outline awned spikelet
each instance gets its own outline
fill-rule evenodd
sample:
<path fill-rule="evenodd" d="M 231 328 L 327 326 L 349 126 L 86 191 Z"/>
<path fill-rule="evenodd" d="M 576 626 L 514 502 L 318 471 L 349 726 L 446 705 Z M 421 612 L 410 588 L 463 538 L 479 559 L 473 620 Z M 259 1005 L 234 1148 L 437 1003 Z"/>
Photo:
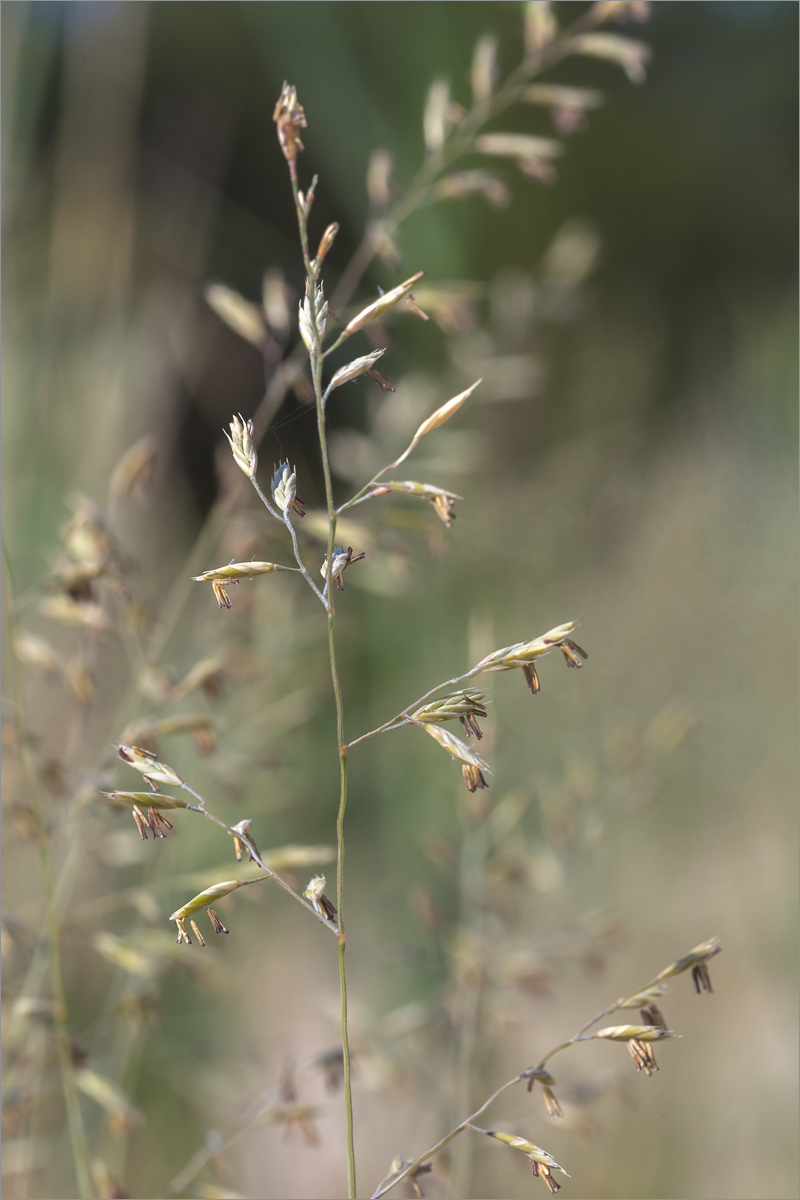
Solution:
<path fill-rule="evenodd" d="M 430 723 L 423 723 L 423 728 L 432 737 L 454 758 L 461 762 L 462 773 L 467 789 L 471 792 L 488 787 L 483 771 L 489 772 L 488 764 L 462 741 L 437 725 Z"/>
<path fill-rule="evenodd" d="M 526 642 L 521 642 L 500 649 L 487 656 L 476 665 L 474 672 L 490 672 L 510 670 L 520 668 L 532 693 L 537 694 L 540 689 L 540 681 L 534 662 L 555 648 L 561 651 L 568 667 L 582 667 L 582 661 L 588 658 L 588 653 L 575 643 L 569 636 L 577 626 L 578 621 L 569 621 L 548 631 L 539 637 Z"/>
<path fill-rule="evenodd" d="M 552 1176 L 552 1171 L 558 1171 L 568 1177 L 568 1173 L 556 1161 L 549 1153 L 526 1139 L 520 1136 L 498 1131 L 484 1130 L 470 1124 L 468 1128 L 504 1143 L 525 1155 L 531 1163 L 533 1174 L 542 1178 L 552 1195 L 557 1193 L 561 1186 Z"/>
<path fill-rule="evenodd" d="M 487 693 L 478 691 L 464 691 L 453 693 L 440 699 L 432 701 L 412 713 L 413 719 L 425 723 L 436 724 L 456 719 L 460 721 L 468 738 L 472 733 L 479 741 L 483 735 L 476 718 L 486 718 L 487 712 L 485 705 L 487 701 Z"/>
<path fill-rule="evenodd" d="M 453 509 L 456 501 L 463 497 L 433 485 L 412 481 L 391 481 L 374 486 L 369 493 L 370 499 L 392 493 L 402 493 L 425 499 L 431 503 L 437 515 L 447 527 L 452 527 L 455 520 Z"/>

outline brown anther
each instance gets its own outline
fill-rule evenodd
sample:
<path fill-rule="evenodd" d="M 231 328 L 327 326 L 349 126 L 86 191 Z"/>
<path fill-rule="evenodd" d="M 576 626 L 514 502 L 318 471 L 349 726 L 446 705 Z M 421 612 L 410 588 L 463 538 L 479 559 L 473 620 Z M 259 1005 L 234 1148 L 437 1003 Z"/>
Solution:
<path fill-rule="evenodd" d="M 411 292 L 406 297 L 406 302 L 410 310 L 423 321 L 428 322 L 431 317 L 418 307 Z"/>
<path fill-rule="evenodd" d="M 161 838 L 165 837 L 168 831 L 173 829 L 172 823 L 159 811 L 151 807 L 148 812 L 148 823 L 153 833 L 154 837 Z"/>
<path fill-rule="evenodd" d="M 201 945 L 201 946 L 205 947 L 206 943 L 204 938 L 196 922 L 192 919 L 190 922 L 192 928 Z M 189 941 L 188 937 L 186 941 Z"/>
<path fill-rule="evenodd" d="M 643 1070 L 649 1076 L 659 1069 L 650 1043 L 631 1038 L 626 1044 L 636 1067 L 637 1072 Z"/>
<path fill-rule="evenodd" d="M 444 494 L 438 494 L 433 497 L 431 502 L 438 516 L 448 528 L 452 526 L 456 518 L 453 510 L 455 501 L 454 497 Z"/>
<path fill-rule="evenodd" d="M 562 652 L 565 658 L 568 667 L 579 668 L 583 665 L 581 659 L 588 659 L 588 654 L 571 639 L 566 638 L 559 644 L 559 648 Z"/>
<path fill-rule="evenodd" d="M 133 805 L 132 814 L 140 834 L 142 841 L 147 840 L 147 830 L 151 827 L 148 820 L 138 807 L 139 806 Z"/>
<path fill-rule="evenodd" d="M 692 969 L 692 976 L 694 983 L 696 992 L 699 994 L 704 990 L 710 993 L 713 992 L 708 969 L 706 961 L 704 961 L 696 964 Z"/>
<path fill-rule="evenodd" d="M 643 1024 L 657 1027 L 666 1030 L 669 1028 L 666 1021 L 657 1005 L 653 1004 L 640 1010 L 641 1019 Z"/>
<path fill-rule="evenodd" d="M 525 678 L 531 691 L 534 695 L 539 693 L 541 687 L 539 677 L 534 665 L 532 664 L 523 664 L 522 670 Z"/>
<path fill-rule="evenodd" d="M 229 930 L 224 925 L 213 908 L 208 907 L 207 912 L 215 932 L 228 934 Z"/>
<path fill-rule="evenodd" d="M 296 88 L 284 83 L 281 94 L 274 109 L 273 118 L 277 125 L 278 137 L 284 156 L 290 163 L 294 164 L 298 153 L 304 149 L 298 130 L 308 127 L 303 107 L 298 103 Z"/>
<path fill-rule="evenodd" d="M 177 943 L 180 944 L 184 941 L 187 945 L 191 945 L 191 940 L 185 928 L 186 916 L 175 918 L 178 931 Z M 198 932 L 194 922 L 192 922 L 193 927 L 197 933 Z"/>
<path fill-rule="evenodd" d="M 549 1168 L 545 1165 L 532 1159 L 532 1167 L 534 1176 L 539 1176 L 543 1179 L 551 1194 L 554 1195 L 559 1191 L 561 1186 L 553 1177 Z"/>
<path fill-rule="evenodd" d="M 488 786 L 480 768 L 472 764 L 462 762 L 461 767 L 464 781 L 469 792 L 473 793 L 477 790 L 487 788 Z"/>
<path fill-rule="evenodd" d="M 473 713 L 470 713 L 459 716 L 460 722 L 465 731 L 466 735 L 474 734 L 477 740 L 481 740 L 483 735 L 481 730 Z"/>
<path fill-rule="evenodd" d="M 374 369 L 368 369 L 367 373 L 378 385 L 384 393 L 389 392 L 394 393 L 396 389 L 380 372 Z"/>
<path fill-rule="evenodd" d="M 231 606 L 231 601 L 227 593 L 225 585 L 219 580 L 213 580 L 212 585 L 213 591 L 218 603 L 220 609 L 224 607 L 230 610 Z"/>

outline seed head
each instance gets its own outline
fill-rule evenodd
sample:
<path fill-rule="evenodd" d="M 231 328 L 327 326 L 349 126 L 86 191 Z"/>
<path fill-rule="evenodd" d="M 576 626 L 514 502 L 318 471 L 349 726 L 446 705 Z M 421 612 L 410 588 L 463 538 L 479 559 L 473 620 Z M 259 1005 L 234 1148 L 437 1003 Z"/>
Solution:
<path fill-rule="evenodd" d="M 332 246 L 339 229 L 338 223 L 332 222 L 326 229 L 320 241 L 317 253 L 317 262 L 319 263 L 326 257 Z"/>
<path fill-rule="evenodd" d="M 246 849 L 250 861 L 259 862 L 260 855 L 250 832 L 252 821 L 248 819 L 244 819 L 231 827 L 235 831 L 234 846 L 237 862 L 241 860 Z"/>
<path fill-rule="evenodd" d="M 336 582 L 338 590 L 342 591 L 344 586 L 341 577 L 345 569 L 350 565 L 365 558 L 365 551 L 354 556 L 352 547 L 348 547 L 336 546 L 333 551 L 331 576 Z M 323 578 L 327 578 L 328 561 L 326 556 L 319 573 Z"/>
<path fill-rule="evenodd" d="M 722 948 L 718 937 L 714 937 L 694 948 L 686 955 L 663 970 L 656 978 L 659 982 L 690 969 L 697 994 L 704 990 L 709 992 L 713 991 L 707 964 L 710 959 L 720 952 Z"/>
<path fill-rule="evenodd" d="M 479 741 L 483 737 L 482 732 L 477 722 L 476 717 L 484 718 L 488 715 L 485 707 L 487 692 L 465 691 L 453 693 L 438 700 L 430 702 L 412 714 L 414 719 L 422 722 L 439 723 L 457 718 L 461 723 L 467 736 L 474 734 Z"/>
<path fill-rule="evenodd" d="M 302 517 L 305 513 L 305 507 L 302 501 L 297 498 L 296 491 L 296 468 L 291 471 L 287 462 L 283 462 L 275 469 L 272 482 L 272 494 L 277 507 L 284 513 L 291 509 Z"/>
<path fill-rule="evenodd" d="M 299 131 L 308 127 L 303 107 L 299 104 L 295 87 L 284 83 L 281 93 L 274 110 L 273 119 L 276 123 L 279 141 L 284 157 L 292 164 L 296 163 L 297 154 L 304 149 Z"/>
<path fill-rule="evenodd" d="M 304 892 L 305 898 L 309 900 L 316 912 L 330 922 L 335 923 L 337 919 L 337 910 L 330 900 L 323 894 L 326 886 L 326 878 L 323 874 L 312 878 Z"/>
<path fill-rule="evenodd" d="M 603 1028 L 595 1032 L 592 1037 L 625 1042 L 638 1072 L 643 1070 L 649 1077 L 659 1069 L 650 1042 L 677 1036 L 665 1027 L 653 1025 L 622 1025 Z"/>
<path fill-rule="evenodd" d="M 156 783 L 166 784 L 168 786 L 183 786 L 183 782 L 179 775 L 172 768 L 158 760 L 155 754 L 142 748 L 123 744 L 118 744 L 117 751 L 121 759 L 141 773 L 154 792 L 158 791 Z"/>
<path fill-rule="evenodd" d="M 378 349 L 355 359 L 337 370 L 331 380 L 328 391 L 332 391 L 334 389 L 366 372 L 371 371 L 375 363 L 384 353 L 384 349 Z"/>
<path fill-rule="evenodd" d="M 212 886 L 206 889 L 173 913 L 169 919 L 175 921 L 178 928 L 178 943 L 192 944 L 185 927 L 188 919 L 202 946 L 206 943 L 192 916 L 206 908 L 215 932 L 227 934 L 229 932 L 210 905 L 216 900 L 225 896 L 234 890 L 244 885 L 244 881 L 230 880 Z"/>
<path fill-rule="evenodd" d="M 257 465 L 257 456 L 252 438 L 254 427 L 252 420 L 246 421 L 240 416 L 234 416 L 230 424 L 231 433 L 226 435 L 230 444 L 234 459 L 242 471 L 251 479 L 255 476 Z"/>
<path fill-rule="evenodd" d="M 568 1176 L 567 1172 L 558 1164 L 554 1158 L 541 1148 L 522 1137 L 502 1132 L 478 1129 L 474 1126 L 468 1126 L 477 1132 L 481 1132 L 510 1146 L 524 1154 L 530 1160 L 534 1176 L 541 1176 L 551 1193 L 555 1194 L 561 1187 L 552 1176 L 552 1171 L 556 1170 Z"/>

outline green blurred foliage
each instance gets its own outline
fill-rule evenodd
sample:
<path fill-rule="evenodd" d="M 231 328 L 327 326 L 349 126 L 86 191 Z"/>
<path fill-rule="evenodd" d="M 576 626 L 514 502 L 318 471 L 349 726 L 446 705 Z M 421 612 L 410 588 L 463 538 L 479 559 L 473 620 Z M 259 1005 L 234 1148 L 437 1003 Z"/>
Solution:
<path fill-rule="evenodd" d="M 388 399 L 359 380 L 332 406 L 341 496 L 348 495 L 347 456 L 379 445 L 391 455 L 417 420 L 483 373 L 487 384 L 403 477 L 427 478 L 464 496 L 451 531 L 409 502 L 357 509 L 370 549 L 338 602 L 340 657 L 351 738 L 487 653 L 580 615 L 589 661 L 579 675 L 548 657 L 537 698 L 515 673 L 495 676 L 486 741 L 492 787 L 467 804 L 457 768 L 423 735 L 407 728 L 351 752 L 348 932 L 362 1191 L 378 1182 L 395 1153 L 419 1153 L 491 1090 L 700 940 L 719 933 L 725 953 L 712 964 L 715 994 L 695 999 L 683 977 L 662 1006 L 683 1039 L 659 1051 L 660 1074 L 640 1079 L 618 1046 L 578 1047 L 553 1066 L 569 1114 L 563 1123 L 545 1117 L 539 1096 L 512 1092 L 486 1121 L 533 1138 L 569 1169 L 564 1196 L 789 1197 L 797 1188 L 797 644 L 797 6 L 771 3 L 655 4 L 652 21 L 621 30 L 654 47 L 646 84 L 636 88 L 608 64 L 575 59 L 550 72 L 557 81 L 602 88 L 606 102 L 569 138 L 552 187 L 502 166 L 512 203 L 499 215 L 480 196 L 419 211 L 401 229 L 402 266 L 370 268 L 361 299 L 423 267 L 430 281 L 475 280 L 483 287 L 477 324 L 448 336 L 432 323 L 397 322 L 384 363 L 399 392 Z M 326 278 L 333 286 L 359 242 L 367 210 L 364 182 L 371 150 L 391 148 L 402 187 L 421 161 L 424 93 L 443 74 L 466 104 L 473 43 L 487 29 L 498 33 L 503 71 L 517 62 L 522 10 L 514 3 L 7 4 L 3 6 L 3 534 L 21 598 L 52 569 L 72 492 L 103 502 L 114 463 L 139 436 L 153 435 L 160 457 L 149 504 L 125 511 L 116 532 L 138 569 L 126 582 L 146 621 L 163 622 L 162 668 L 174 683 L 201 657 L 223 653 L 229 670 L 213 757 L 174 737 L 160 752 L 231 821 L 250 815 L 259 847 L 333 842 L 336 760 L 321 616 L 285 575 L 232 588 L 233 611 L 218 613 L 206 585 L 189 592 L 188 576 L 229 559 L 287 554 L 241 490 L 189 564 L 186 557 L 215 499 L 229 484 L 222 428 L 236 411 L 250 416 L 265 390 L 265 363 L 204 304 L 203 286 L 219 279 L 256 302 L 267 267 L 303 286 L 290 192 L 271 117 L 284 78 L 296 85 L 309 120 L 300 175 L 320 174 L 313 229 L 341 223 Z M 98 692 L 88 704 L 65 703 L 63 689 L 4 667 L 4 717 L 24 690 L 40 763 L 63 777 L 50 816 L 69 905 L 64 940 L 72 1028 L 91 1066 L 123 1085 L 147 1124 L 122 1132 L 86 1101 L 91 1143 L 131 1195 L 159 1195 L 214 1128 L 228 1129 L 291 1059 L 302 1065 L 337 1043 L 337 979 L 332 939 L 280 895 L 247 888 L 223 910 L 231 937 L 177 949 L 165 917 L 203 882 L 235 873 L 223 834 L 179 820 L 180 837 L 142 846 L 129 816 L 106 810 L 97 788 L 134 786 L 108 763 L 126 721 L 159 706 L 132 686 L 140 630 L 85 650 Z M 319 1147 L 259 1124 L 206 1176 L 249 1196 L 341 1194 L 340 1098 L 301 1072 L 302 1098 L 320 1106 Z M 30 956 L 42 908 L 25 784 L 11 749 L 4 794 L 7 1005 L 34 990 Z M 75 1194 L 47 1035 L 33 1023 L 23 1064 L 43 1083 L 31 1126 L 54 1147 L 47 1167 L 26 1181 L 27 1195 Z M 450 1181 L 478 1196 L 544 1194 L 524 1159 L 497 1145 L 455 1146 Z M 262 470 L 287 455 L 310 507 L 322 502 L 312 417 L 290 396 L 261 447 Z M 553 288 L 546 253 L 565 226 L 600 244 L 598 268 L 576 287 Z M 134 980 L 109 966 L 92 940 L 98 931 L 146 941 L 148 972 Z M 412 1002 L 430 1006 L 416 1031 L 390 1034 L 386 1014 Z M 551 135 L 546 110 L 520 109 L 496 127 Z M 70 656 L 75 642 L 23 608 L 22 620 Z M 7 1136 L 19 1156 L 28 1125 L 10 1103 Z M 521 815 L 495 843 L 490 813 L 515 811 Z M 431 1196 L 449 1194 L 442 1173 L 422 1181 Z"/>

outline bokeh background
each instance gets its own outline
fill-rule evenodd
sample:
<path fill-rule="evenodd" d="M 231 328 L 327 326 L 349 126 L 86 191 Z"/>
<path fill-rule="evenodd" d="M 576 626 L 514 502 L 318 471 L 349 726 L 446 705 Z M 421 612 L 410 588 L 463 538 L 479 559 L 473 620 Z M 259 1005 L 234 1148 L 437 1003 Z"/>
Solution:
<path fill-rule="evenodd" d="M 479 195 L 415 211 L 398 233 L 399 264 L 371 263 L 355 298 L 360 301 L 422 269 L 440 321 L 399 318 L 381 331 L 393 396 L 360 379 L 331 403 L 332 453 L 340 498 L 401 449 L 421 418 L 481 375 L 483 387 L 404 469 L 463 496 L 452 530 L 412 500 L 362 506 L 354 532 L 368 558 L 348 573 L 337 616 L 350 738 L 491 651 L 578 616 L 589 661 L 579 674 L 548 657 L 536 699 L 515 674 L 494 676 L 486 748 L 492 787 L 469 798 L 453 763 L 409 729 L 352 751 L 348 816 L 348 938 L 360 1193 L 369 1194 L 397 1154 L 418 1155 L 497 1086 L 702 940 L 719 934 L 725 951 L 710 964 L 715 993 L 698 997 L 683 975 L 661 1005 L 681 1039 L 660 1049 L 658 1075 L 637 1077 L 622 1046 L 577 1046 L 552 1064 L 565 1119 L 548 1118 L 538 1095 L 514 1089 L 486 1114 L 486 1125 L 531 1137 L 569 1170 L 564 1196 L 788 1197 L 797 1194 L 797 5 L 655 3 L 649 22 L 612 29 L 652 45 L 647 81 L 636 87 L 615 65 L 581 57 L 554 67 L 547 80 L 601 89 L 606 101 L 568 136 L 552 182 L 530 181 L 509 161 L 489 164 L 509 192 L 501 212 Z M 203 296 L 214 281 L 259 304 L 265 270 L 297 297 L 303 280 L 287 177 L 270 118 L 284 79 L 296 85 L 309 120 L 300 178 L 320 177 L 311 230 L 341 224 L 325 278 L 335 285 L 359 243 L 368 214 L 365 179 L 372 150 L 391 149 L 401 189 L 423 159 L 422 115 L 429 82 L 448 76 L 455 100 L 469 104 L 469 64 L 477 37 L 495 32 L 504 75 L 521 57 L 522 7 L 503 3 L 135 3 L 3 4 L 3 284 L 4 796 L 5 1195 L 76 1196 L 48 1007 L 42 862 L 53 861 L 69 1015 L 98 1195 L 215 1196 L 341 1196 L 344 1188 L 341 1099 L 323 1068 L 337 1041 L 337 959 L 332 939 L 278 891 L 252 887 L 220 906 L 231 937 L 178 949 L 166 917 L 199 886 L 237 872 L 222 832 L 184 818 L 172 838 L 142 844 L 128 815 L 106 805 L 101 790 L 138 786 L 112 756 L 126 728 L 178 712 L 201 718 L 200 737 L 162 736 L 157 749 L 228 823 L 250 816 L 260 849 L 332 845 L 337 786 L 331 703 L 319 606 L 283 575 L 234 588 L 229 613 L 189 576 L 233 558 L 286 559 L 286 546 L 232 474 L 222 430 L 234 412 L 263 417 L 282 349 L 262 352 L 226 326 Z M 47 618 L 40 585 L 63 564 L 64 528 L 95 529 L 82 495 L 105 512 L 125 565 L 124 588 L 98 592 L 110 628 L 103 638 Z M 427 1196 L 544 1195 L 523 1157 L 477 1137 L 459 1140 L 421 1181 Z M 261 446 L 261 471 L 288 457 L 309 510 L 323 502 L 312 420 L 300 380 L 276 409 Z M 107 490 L 119 457 L 145 436 L 158 453 L 144 498 Z M 192 666 L 213 657 L 225 668 L 222 698 L 179 690 Z M 548 110 L 526 106 L 493 127 L 553 135 Z M 225 1152 L 179 1177 L 216 1130 Z M 323 850 L 293 878 L 334 871 Z M 20 744 L 29 744 L 40 788 L 32 790 Z M 572 21 L 585 6 L 559 4 L 558 20 Z"/>

